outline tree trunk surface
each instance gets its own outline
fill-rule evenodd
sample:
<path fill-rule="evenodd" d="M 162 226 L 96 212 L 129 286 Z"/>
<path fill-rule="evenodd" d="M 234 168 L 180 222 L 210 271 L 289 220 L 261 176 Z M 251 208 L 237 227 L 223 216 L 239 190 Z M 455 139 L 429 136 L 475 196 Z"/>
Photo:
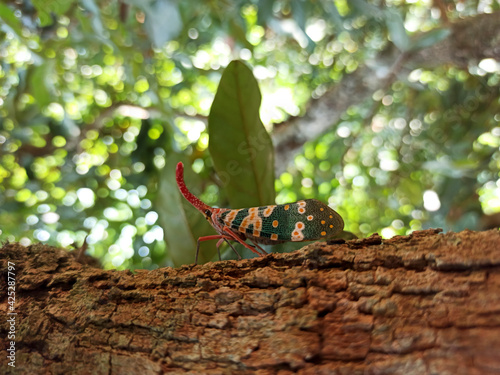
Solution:
<path fill-rule="evenodd" d="M 0 308 L 4 317 L 0 322 L 2 358 L 0 368 L 2 374 L 279 374 L 500 374 L 500 234 L 499 230 L 438 234 L 439 230 L 426 230 L 384 241 L 377 235 L 340 244 L 314 243 L 295 252 L 239 261 L 228 261 L 136 272 L 103 270 L 78 262 L 75 253 L 42 245 L 22 246 L 16 243 L 5 244 L 0 252 L 1 291 Z M 8 303 L 7 286 L 15 287 L 15 303 Z M 16 341 L 7 339 L 13 333 Z"/>

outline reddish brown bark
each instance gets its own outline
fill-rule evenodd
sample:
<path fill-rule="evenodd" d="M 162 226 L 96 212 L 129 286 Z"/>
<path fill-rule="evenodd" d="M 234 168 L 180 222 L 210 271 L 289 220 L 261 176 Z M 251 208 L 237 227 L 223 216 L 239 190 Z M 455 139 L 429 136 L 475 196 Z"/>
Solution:
<path fill-rule="evenodd" d="M 6 359 L 8 325 L 5 318 L 0 321 L 2 358 L 0 373 L 113 374 L 207 373 L 313 374 L 492 374 L 500 371 L 500 231 L 450 233 L 442 234 L 429 230 L 387 240 L 376 236 L 339 245 L 316 243 L 290 254 L 271 254 L 265 258 L 211 263 L 200 266 L 185 266 L 178 269 L 164 268 L 153 271 L 105 271 L 78 263 L 72 253 L 40 245 L 25 247 L 15 244 L 5 244 L 1 250 L 1 311 L 7 313 L 6 282 L 8 261 L 16 263 L 16 368 L 7 367 Z"/>

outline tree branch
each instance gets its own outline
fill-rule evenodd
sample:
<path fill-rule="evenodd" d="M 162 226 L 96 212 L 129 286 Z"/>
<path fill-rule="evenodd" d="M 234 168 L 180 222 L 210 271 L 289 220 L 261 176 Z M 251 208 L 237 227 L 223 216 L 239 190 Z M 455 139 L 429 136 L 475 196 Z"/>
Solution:
<path fill-rule="evenodd" d="M 26 247 L 13 243 L 4 245 L 0 250 L 0 290 L 7 291 L 8 262 L 14 263 L 15 291 L 15 373 L 87 373 L 125 373 L 153 374 L 171 372 L 252 374 L 259 370 L 269 374 L 290 371 L 304 374 L 329 373 L 357 373 L 404 374 L 411 368 L 414 373 L 470 373 L 492 374 L 500 368 L 500 234 L 498 230 L 439 234 L 433 229 L 384 240 L 377 236 L 336 245 L 318 242 L 288 254 L 270 254 L 263 258 L 185 266 L 177 269 L 163 268 L 152 271 L 106 271 L 79 263 L 73 253 L 41 245 Z M 5 338 L 12 327 L 4 318 L 0 323 L 0 334 Z M 0 296 L 0 311 L 7 317 L 7 292 Z M 0 365 L 0 373 L 14 373 L 5 360 Z M 0 340 L 0 349 L 5 353 L 11 340 Z"/>

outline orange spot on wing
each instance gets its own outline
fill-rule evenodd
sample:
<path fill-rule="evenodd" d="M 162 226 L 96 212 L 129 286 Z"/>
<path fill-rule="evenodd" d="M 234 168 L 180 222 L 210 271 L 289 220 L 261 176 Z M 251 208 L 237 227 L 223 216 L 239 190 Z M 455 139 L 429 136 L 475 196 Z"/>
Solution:
<path fill-rule="evenodd" d="M 287 210 L 289 210 L 289 205 L 285 205 L 284 208 L 285 212 Z"/>
<path fill-rule="evenodd" d="M 325 222 L 324 220 L 323 220 L 321 220 L 321 224 L 323 224 L 324 226 Z"/>
<path fill-rule="evenodd" d="M 320 211 L 324 211 L 324 208 L 322 207 L 321 206 Z"/>
<path fill-rule="evenodd" d="M 254 230 L 253 235 L 253 236 L 258 237 L 260 237 L 260 231 L 256 230 Z"/>
<path fill-rule="evenodd" d="M 299 223 L 301 222 L 297 223 L 297 228 L 299 229 L 303 229 L 304 227 L 303 223 Z"/>
<path fill-rule="evenodd" d="M 313 216 L 311 215 L 310 214 L 307 218 L 309 221 L 313 220 Z"/>
<path fill-rule="evenodd" d="M 276 206 L 272 205 L 274 206 L 267 206 L 267 208 L 263 211 L 264 215 L 264 217 L 269 217 L 272 213 L 274 209 Z"/>
<path fill-rule="evenodd" d="M 326 234 L 325 230 L 324 232 L 323 230 L 321 233 L 322 236 L 325 236 Z"/>
<path fill-rule="evenodd" d="M 278 239 L 278 235 L 276 234 L 271 234 L 271 240 L 277 240 Z"/>
<path fill-rule="evenodd" d="M 275 229 L 277 227 L 279 223 L 278 224 L 278 220 L 274 220 L 272 224 Z"/>

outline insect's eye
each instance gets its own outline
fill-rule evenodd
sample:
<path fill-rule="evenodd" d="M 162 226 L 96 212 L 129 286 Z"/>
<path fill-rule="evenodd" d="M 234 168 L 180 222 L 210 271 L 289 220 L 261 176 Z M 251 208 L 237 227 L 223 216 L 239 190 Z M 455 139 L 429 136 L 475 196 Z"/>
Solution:
<path fill-rule="evenodd" d="M 204 212 L 207 217 L 211 217 L 211 211 L 207 209 L 208 210 L 204 210 L 206 211 Z"/>

